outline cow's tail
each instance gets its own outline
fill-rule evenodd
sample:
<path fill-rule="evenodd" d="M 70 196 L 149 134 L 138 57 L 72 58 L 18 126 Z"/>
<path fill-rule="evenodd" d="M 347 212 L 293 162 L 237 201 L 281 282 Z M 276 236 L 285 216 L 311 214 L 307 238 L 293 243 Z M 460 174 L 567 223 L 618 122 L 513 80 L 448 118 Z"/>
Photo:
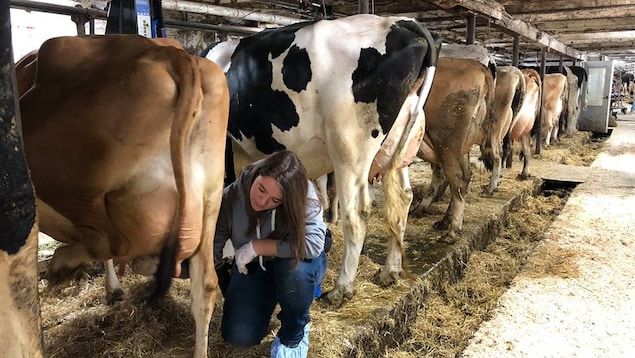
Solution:
<path fill-rule="evenodd" d="M 225 172 L 224 187 L 230 184 L 236 180 L 235 168 L 234 161 L 234 155 L 231 136 L 227 135 L 226 140 L 225 153 Z"/>
<path fill-rule="evenodd" d="M 434 36 L 423 26 L 416 22 L 412 22 L 416 27 L 416 29 L 411 29 L 423 38 L 428 45 L 422 62 L 418 80 L 414 86 L 418 88 L 417 93 L 417 101 L 413 103 L 410 113 L 410 119 L 405 128 L 397 146 L 398 150 L 396 155 L 392 157 L 391 167 L 395 168 L 401 165 L 406 152 L 408 149 L 408 143 L 412 143 L 413 137 L 419 135 L 419 130 L 412 130 L 418 126 L 425 127 L 425 118 L 423 124 L 418 122 L 419 114 L 423 113 L 423 109 L 430 92 L 435 73 L 442 42 L 438 36 Z"/>
<path fill-rule="evenodd" d="M 535 113 L 535 116 L 531 131 L 530 132 L 530 136 L 535 136 L 538 129 L 540 118 L 541 109 L 542 103 L 542 92 L 543 90 L 542 85 L 542 81 L 539 74 L 536 70 L 530 69 L 532 70 L 527 72 L 527 76 L 537 84 L 538 88 L 538 94 L 539 102 L 538 107 Z"/>
<path fill-rule="evenodd" d="M 416 100 L 409 100 L 402 105 L 410 107 L 401 109 L 407 111 L 407 116 L 397 116 L 397 121 L 393 123 L 388 134 L 384 139 L 382 146 L 375 156 L 368 175 L 368 180 L 372 181 L 378 175 L 391 168 L 397 168 L 408 164 L 407 154 L 414 145 L 418 148 L 416 141 L 422 140 L 416 136 L 422 136 L 425 125 L 425 118 L 423 108 L 430 92 L 435 73 L 441 44 L 438 38 L 432 36 L 427 29 L 415 21 L 404 21 L 399 24 L 419 36 L 416 43 L 425 53 L 421 59 L 420 67 L 417 74 L 417 78 L 411 88 L 407 98 Z M 412 157 L 416 156 L 416 149 L 414 149 Z"/>
<path fill-rule="evenodd" d="M 190 184 L 193 182 L 192 173 L 193 169 L 191 143 L 193 128 L 197 125 L 198 113 L 202 99 L 202 87 L 200 74 L 195 58 L 180 50 L 165 48 L 162 50 L 168 52 L 165 57 L 173 60 L 171 64 L 175 72 L 173 75 L 180 84 L 177 89 L 178 97 L 170 137 L 170 151 L 177 193 L 177 203 L 170 233 L 161 251 L 160 260 L 155 276 L 155 289 L 150 298 L 150 302 L 155 302 L 166 295 L 171 285 L 174 274 L 184 227 L 192 230 L 187 230 L 192 240 L 200 240 L 200 232 L 193 228 L 203 228 L 202 215 L 193 216 L 191 208 L 196 206 L 194 202 L 196 197 Z"/>
<path fill-rule="evenodd" d="M 558 126 L 559 124 L 558 139 L 559 139 L 563 133 L 567 130 L 568 119 L 571 114 L 569 111 L 569 97 L 570 87 L 567 74 L 565 74 L 565 80 L 561 94 L 560 98 L 562 102 L 562 110 L 559 117 L 559 121 Z"/>
<path fill-rule="evenodd" d="M 412 192 L 398 186 L 400 173 L 396 169 L 403 165 L 403 161 L 412 147 L 412 143 L 420 143 L 425 126 L 425 116 L 423 108 L 429 95 L 436 70 L 441 44 L 441 40 L 436 36 L 434 36 L 424 27 L 416 23 L 417 27 L 416 32 L 423 37 L 428 46 L 426 52 L 415 88 L 417 88 L 417 100 L 413 102 L 410 112 L 410 117 L 397 145 L 397 150 L 391 159 L 390 168 L 384 175 L 383 179 L 386 194 L 395 199 L 389 201 L 395 205 L 411 204 L 412 199 Z M 403 238 L 404 232 L 398 232 L 406 227 L 408 211 L 407 209 L 404 216 L 399 218 L 397 227 L 389 227 L 394 237 L 399 237 Z M 394 240 L 401 255 L 403 262 L 402 267 L 409 266 L 402 241 Z M 393 216 L 402 211 L 395 207 L 385 207 L 387 215 Z M 417 141 L 415 136 L 421 136 Z M 414 153 L 419 146 L 417 144 Z"/>
<path fill-rule="evenodd" d="M 486 87 L 485 99 L 486 113 L 482 123 L 481 124 L 481 128 L 483 135 L 481 147 L 482 151 L 481 160 L 488 171 L 492 171 L 494 163 L 493 156 L 493 150 L 490 135 L 495 119 L 494 111 L 495 97 L 496 65 L 490 61 L 490 65 L 488 67 L 489 71 L 492 76 L 486 76 Z"/>
<path fill-rule="evenodd" d="M 521 107 L 522 107 L 526 90 L 526 82 L 524 74 L 516 67 L 512 67 L 512 71 L 516 74 L 519 79 L 516 88 L 512 102 L 512 109 L 513 117 L 510 125 L 509 130 L 511 130 L 517 121 L 519 116 Z"/>

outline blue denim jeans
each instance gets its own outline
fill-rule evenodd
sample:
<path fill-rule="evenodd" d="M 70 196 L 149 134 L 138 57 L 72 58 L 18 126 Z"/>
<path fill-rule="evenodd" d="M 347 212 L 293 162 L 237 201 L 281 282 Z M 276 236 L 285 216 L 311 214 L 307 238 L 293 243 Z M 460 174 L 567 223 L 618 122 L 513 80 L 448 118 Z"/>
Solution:
<path fill-rule="evenodd" d="M 267 333 L 270 320 L 276 304 L 280 304 L 280 311 L 277 317 L 281 323 L 281 327 L 278 332 L 278 336 L 283 344 L 290 347 L 296 346 L 303 338 L 305 325 L 310 321 L 309 312 L 314 298 L 317 285 L 321 283 L 326 270 L 327 264 L 326 255 L 323 251 L 320 256 L 311 260 L 303 260 L 294 268 L 292 259 L 278 258 L 263 262 L 267 271 L 263 271 L 258 262 L 253 262 L 247 265 L 248 275 L 240 274 L 234 262 L 231 277 L 224 298 L 224 308 L 221 326 L 221 332 L 224 339 L 230 344 L 243 347 L 247 347 L 258 344 Z"/>

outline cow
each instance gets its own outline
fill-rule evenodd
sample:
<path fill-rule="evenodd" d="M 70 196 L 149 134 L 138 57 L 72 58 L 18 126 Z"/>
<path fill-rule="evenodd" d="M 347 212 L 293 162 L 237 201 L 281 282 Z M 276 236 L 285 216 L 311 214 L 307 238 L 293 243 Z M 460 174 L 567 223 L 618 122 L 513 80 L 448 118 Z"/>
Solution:
<path fill-rule="evenodd" d="M 567 79 L 567 83 L 566 102 L 560 115 L 559 124 L 559 135 L 571 136 L 577 129 L 577 123 L 581 108 L 586 108 L 586 96 L 583 90 L 583 86 L 587 81 L 587 74 L 585 68 L 578 66 L 547 66 L 545 69 L 546 74 L 557 73 L 563 74 Z M 531 68 L 539 72 L 540 68 Z"/>
<path fill-rule="evenodd" d="M 545 148 L 549 146 L 551 142 L 558 139 L 559 127 L 561 113 L 567 105 L 568 93 L 568 81 L 565 75 L 557 73 L 553 73 L 544 75 L 543 85 L 544 97 L 543 101 L 541 125 L 541 135 L 544 139 Z"/>
<path fill-rule="evenodd" d="M 414 158 L 425 123 L 423 108 L 434 74 L 440 42 L 415 20 L 403 17 L 381 17 L 365 13 L 338 19 L 299 23 L 275 29 L 269 29 L 242 39 L 231 46 L 213 46 L 205 56 L 226 70 L 231 99 L 230 104 L 229 134 L 232 138 L 236 165 L 227 170 L 231 172 L 267 154 L 284 149 L 292 150 L 301 158 L 311 178 L 315 179 L 330 172 L 334 173 L 344 239 L 343 263 L 334 287 L 324 297 L 331 306 L 340 306 L 354 295 L 354 281 L 366 232 L 366 223 L 371 211 L 371 201 L 368 193 L 369 181 L 381 174 L 386 197 L 386 215 L 392 238 L 385 263 L 376 276 L 379 285 L 389 285 L 395 282 L 402 271 L 402 244 L 412 192 L 409 181 L 407 163 Z"/>
<path fill-rule="evenodd" d="M 530 158 L 532 154 L 531 143 L 531 132 L 535 122 L 540 112 L 541 100 L 541 85 L 542 81 L 538 72 L 532 69 L 521 70 L 525 78 L 526 86 L 522 104 L 518 114 L 514 119 L 507 134 L 504 139 L 503 144 L 503 156 L 507 169 L 512 167 L 513 142 L 519 140 L 521 145 L 521 151 L 520 155 L 523 160 L 523 169 L 516 179 L 525 180 L 529 178 L 528 166 Z"/>
<path fill-rule="evenodd" d="M 569 108 L 563 135 L 570 136 L 577 131 L 577 121 L 578 121 L 581 109 L 586 108 L 586 84 L 588 80 L 586 71 L 583 67 L 577 66 L 567 66 L 566 68 L 570 73 L 567 74 L 569 85 L 569 91 L 568 106 Z"/>
<path fill-rule="evenodd" d="M 25 55 L 19 60 L 15 64 L 17 80 L 17 89 L 18 97 L 21 97 L 32 85 L 35 79 L 37 54 L 38 50 L 36 49 L 31 51 Z"/>
<path fill-rule="evenodd" d="M 41 321 L 38 291 L 37 253 L 38 249 L 38 225 L 34 191 L 25 160 L 20 127 L 20 120 L 17 104 L 17 89 L 13 85 L 13 69 L 10 50 L 0 55 L 2 73 L 0 77 L 0 92 L 2 96 L 0 103 L 0 151 L 2 158 L 0 188 L 0 303 L 0 343 L 3 357 L 43 357 Z"/>
<path fill-rule="evenodd" d="M 484 194 L 488 196 L 492 196 L 494 191 L 498 188 L 502 175 L 503 139 L 507 134 L 511 126 L 512 122 L 516 120 L 522 103 L 526 85 L 524 75 L 517 67 L 511 66 L 501 66 L 497 68 L 495 88 L 495 97 L 493 115 L 489 131 L 484 141 L 484 146 L 481 150 L 489 152 L 483 154 L 484 164 L 491 172 L 489 185 L 484 190 Z"/>
<path fill-rule="evenodd" d="M 51 283 L 62 281 L 87 262 L 115 260 L 121 264 L 150 256 L 161 257 L 155 271 L 155 290 L 150 298 L 152 302 L 166 295 L 173 276 L 180 276 L 180 262 L 189 257 L 192 307 L 196 328 L 194 356 L 206 358 L 209 326 L 218 286 L 213 260 L 213 236 L 223 190 L 225 141 L 229 108 L 229 96 L 225 77 L 221 69 L 212 62 L 171 46 L 163 46 L 137 35 L 107 35 L 83 37 L 63 37 L 46 40 L 37 53 L 35 83 L 20 97 L 26 155 L 38 199 L 41 230 L 67 245 L 57 248 L 50 262 L 48 278 Z M 106 280 L 114 280 L 114 287 L 120 286 L 115 274 L 106 270 Z"/>
<path fill-rule="evenodd" d="M 412 207 L 411 215 L 419 216 L 428 211 L 433 202 L 439 201 L 449 184 L 451 192 L 451 199 L 444 216 L 441 220 L 432 225 L 436 230 L 448 230 L 441 239 L 448 243 L 454 242 L 462 229 L 465 201 L 471 176 L 468 154 L 474 144 L 482 144 L 487 137 L 493 116 L 493 109 L 495 90 L 495 65 L 486 59 L 482 61 L 469 58 L 449 57 L 440 57 L 431 91 L 424 108 L 426 115 L 425 135 L 417 155 L 422 159 L 430 163 L 433 170 L 433 174 L 429 187 L 420 202 Z"/>

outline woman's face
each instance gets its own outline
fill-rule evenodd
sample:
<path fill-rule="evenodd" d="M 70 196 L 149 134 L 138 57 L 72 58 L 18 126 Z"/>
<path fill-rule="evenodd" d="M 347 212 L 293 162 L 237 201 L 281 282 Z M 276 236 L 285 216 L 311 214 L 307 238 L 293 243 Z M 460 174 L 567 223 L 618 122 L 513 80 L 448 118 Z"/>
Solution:
<path fill-rule="evenodd" d="M 281 185 L 272 177 L 259 175 L 259 176 L 255 178 L 249 192 L 251 206 L 254 211 L 264 211 L 273 209 L 279 206 L 282 202 L 283 197 Z"/>

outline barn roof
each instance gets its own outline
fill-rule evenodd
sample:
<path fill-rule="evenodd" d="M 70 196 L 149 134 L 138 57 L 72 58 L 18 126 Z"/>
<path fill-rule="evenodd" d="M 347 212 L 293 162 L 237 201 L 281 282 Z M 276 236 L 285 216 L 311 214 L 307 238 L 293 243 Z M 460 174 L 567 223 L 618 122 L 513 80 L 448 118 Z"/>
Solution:
<path fill-rule="evenodd" d="M 400 14 L 416 18 L 432 31 L 438 33 L 444 41 L 454 43 L 466 43 L 468 24 L 474 24 L 475 32 L 474 36 L 475 42 L 488 48 L 502 63 L 511 62 L 513 46 L 516 37 L 521 63 L 537 62 L 543 48 L 547 53 L 547 61 L 560 61 L 614 59 L 623 61 L 628 64 L 635 63 L 635 1 L 622 0 L 447 0 L 251 0 L 162 0 L 166 20 L 195 22 L 218 26 L 228 32 L 247 32 L 251 28 L 288 24 L 292 22 L 325 18 L 336 18 L 359 13 L 362 8 L 379 15 L 391 15 Z M 73 0 L 83 5 L 95 8 L 105 8 L 107 0 Z M 28 3 L 32 0 L 10 0 L 12 5 Z M 191 14 L 206 14 L 192 20 Z"/>

